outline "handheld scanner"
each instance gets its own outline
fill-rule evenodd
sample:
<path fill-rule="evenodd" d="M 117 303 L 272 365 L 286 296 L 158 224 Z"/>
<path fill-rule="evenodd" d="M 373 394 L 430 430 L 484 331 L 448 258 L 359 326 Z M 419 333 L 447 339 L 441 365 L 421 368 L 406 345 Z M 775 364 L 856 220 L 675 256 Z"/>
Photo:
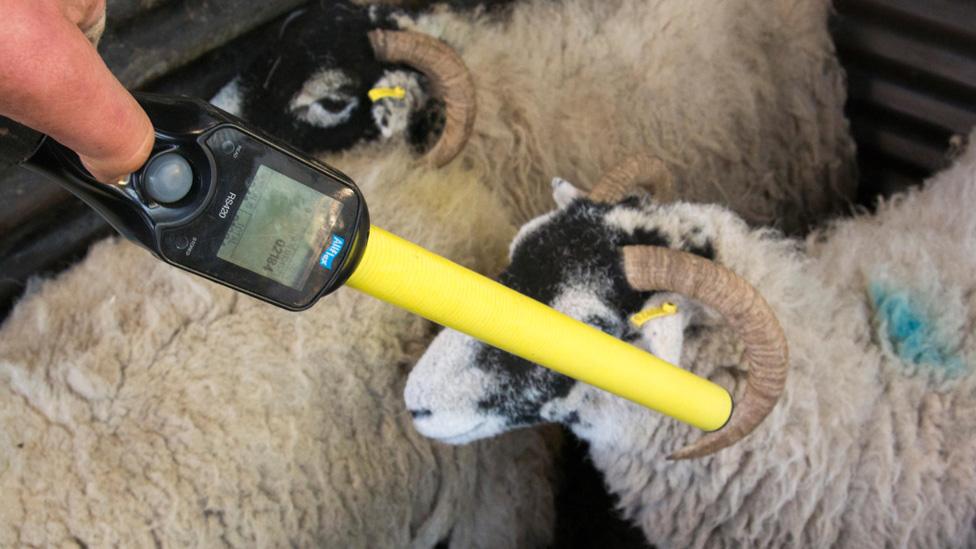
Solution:
<path fill-rule="evenodd" d="M 47 138 L 25 166 L 52 177 L 102 215 L 123 236 L 143 246 L 163 261 L 286 309 L 301 310 L 312 306 L 319 298 L 341 286 L 355 268 L 363 252 L 369 228 L 367 208 L 360 191 L 347 176 L 251 129 L 238 119 L 200 100 L 149 94 L 135 94 L 155 126 L 155 146 L 145 165 L 118 184 L 105 184 L 93 179 L 73 152 Z"/>
<path fill-rule="evenodd" d="M 722 428 L 732 413 L 732 399 L 725 389 L 437 255 L 369 224 L 366 202 L 353 182 L 340 172 L 248 127 L 244 122 L 200 100 L 145 94 L 136 95 L 156 128 L 156 145 L 147 163 L 121 183 L 109 185 L 94 180 L 71 151 L 47 138 L 26 165 L 56 180 L 104 216 L 124 236 L 146 248 L 163 261 L 288 310 L 303 310 L 344 284 L 531 361 L 616 394 L 710 432 Z"/>

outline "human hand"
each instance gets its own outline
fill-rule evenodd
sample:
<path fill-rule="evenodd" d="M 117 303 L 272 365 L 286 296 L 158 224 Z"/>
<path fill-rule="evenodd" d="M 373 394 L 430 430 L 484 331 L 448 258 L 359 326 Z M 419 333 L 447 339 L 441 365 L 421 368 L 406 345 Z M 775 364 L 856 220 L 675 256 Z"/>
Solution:
<path fill-rule="evenodd" d="M 140 167 L 146 161 L 155 137 L 150 120 L 135 100 L 109 70 L 90 41 L 96 39 L 104 24 L 105 0 L 0 0 L 0 110 L 0 114 L 48 135 L 78 153 L 86 168 L 98 179 L 105 182 L 116 181 Z"/>

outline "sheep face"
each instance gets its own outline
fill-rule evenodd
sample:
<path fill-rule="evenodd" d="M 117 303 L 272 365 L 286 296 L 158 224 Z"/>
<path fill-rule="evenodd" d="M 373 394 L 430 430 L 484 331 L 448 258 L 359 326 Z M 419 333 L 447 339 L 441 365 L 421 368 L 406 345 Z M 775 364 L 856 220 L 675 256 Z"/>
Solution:
<path fill-rule="evenodd" d="M 684 331 L 697 307 L 672 294 L 636 291 L 625 282 L 620 247 L 635 244 L 669 246 L 710 258 L 714 257 L 713 244 L 693 217 L 679 219 L 669 206 L 660 206 L 647 199 L 632 198 L 614 205 L 593 203 L 564 181 L 554 181 L 554 197 L 561 208 L 525 224 L 511 246 L 511 263 L 499 279 L 502 283 L 609 334 L 644 347 L 667 360 L 679 362 Z M 437 336 L 411 373 L 405 391 L 406 405 L 413 415 L 416 428 L 424 435 L 455 445 L 494 435 L 510 429 L 548 421 L 563 422 L 584 438 L 612 435 L 614 429 L 600 418 L 620 417 L 620 406 L 640 414 L 651 413 L 629 402 L 495 348 L 447 328 Z M 629 315 L 667 301 L 678 301 L 680 314 L 651 321 L 639 329 L 629 323 Z M 660 226 L 654 225 L 656 215 L 666 210 Z"/>
<path fill-rule="evenodd" d="M 408 138 L 416 148 L 423 148 L 437 127 L 439 108 L 425 90 L 427 79 L 419 72 L 376 60 L 367 32 L 379 28 L 396 28 L 387 10 L 363 8 L 344 2 L 314 4 L 295 12 L 282 23 L 276 40 L 264 51 L 236 78 L 226 85 L 212 100 L 214 104 L 313 154 L 344 150 L 364 140 L 395 137 Z M 368 91 L 378 88 L 395 89 L 397 93 L 371 100 Z"/>

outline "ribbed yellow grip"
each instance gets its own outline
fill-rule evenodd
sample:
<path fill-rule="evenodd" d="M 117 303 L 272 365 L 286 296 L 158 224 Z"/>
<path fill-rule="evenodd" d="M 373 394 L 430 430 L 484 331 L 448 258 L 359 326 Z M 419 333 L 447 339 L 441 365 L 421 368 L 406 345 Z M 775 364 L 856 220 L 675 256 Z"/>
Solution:
<path fill-rule="evenodd" d="M 571 377 L 603 389 L 707 431 L 717 430 L 725 424 L 732 412 L 732 398 L 725 389 L 557 311 L 543 304 L 383 230 L 373 226 L 360 264 L 349 279 L 347 285 L 435 322 L 462 332 L 484 342 Z"/>

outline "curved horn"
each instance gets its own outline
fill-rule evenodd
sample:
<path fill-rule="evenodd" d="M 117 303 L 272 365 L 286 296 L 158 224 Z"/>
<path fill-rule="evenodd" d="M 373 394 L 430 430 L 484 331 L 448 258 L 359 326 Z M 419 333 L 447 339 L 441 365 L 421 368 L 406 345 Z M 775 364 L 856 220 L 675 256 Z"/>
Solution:
<path fill-rule="evenodd" d="M 103 12 L 99 19 L 85 29 L 83 31 L 86 38 L 91 42 L 93 46 L 97 46 L 103 33 L 104 33 L 106 22 L 106 15 L 104 9 Z"/>
<path fill-rule="evenodd" d="M 472 132 L 476 113 L 476 102 L 473 78 L 458 54 L 442 41 L 417 32 L 403 31 L 374 30 L 367 34 L 377 59 L 383 62 L 409 64 L 424 73 L 430 80 L 433 93 L 441 98 L 445 105 L 445 125 L 439 139 L 426 156 L 434 166 L 440 167 L 450 162 L 463 148 Z"/>
<path fill-rule="evenodd" d="M 668 202 L 674 199 L 674 192 L 673 179 L 670 171 L 666 165 L 660 158 L 644 153 L 640 153 L 629 158 L 605 174 L 593 188 L 589 194 L 590 200 L 601 203 L 615 203 L 635 193 L 640 185 L 646 186 L 655 198 L 662 202 Z"/>
<path fill-rule="evenodd" d="M 702 438 L 674 453 L 669 459 L 684 459 L 704 456 L 729 446 L 746 436 L 761 423 L 775 405 L 784 388 L 788 366 L 788 348 L 784 333 L 774 313 L 764 299 L 750 284 L 727 268 L 695 255 L 671 249 L 652 246 L 626 246 L 623 251 L 624 270 L 629 283 L 637 290 L 664 290 L 676 292 L 693 298 L 715 309 L 729 322 L 745 345 L 744 357 L 748 366 L 746 391 L 740 402 L 736 403 L 731 418 L 720 430 L 706 434 Z"/>

